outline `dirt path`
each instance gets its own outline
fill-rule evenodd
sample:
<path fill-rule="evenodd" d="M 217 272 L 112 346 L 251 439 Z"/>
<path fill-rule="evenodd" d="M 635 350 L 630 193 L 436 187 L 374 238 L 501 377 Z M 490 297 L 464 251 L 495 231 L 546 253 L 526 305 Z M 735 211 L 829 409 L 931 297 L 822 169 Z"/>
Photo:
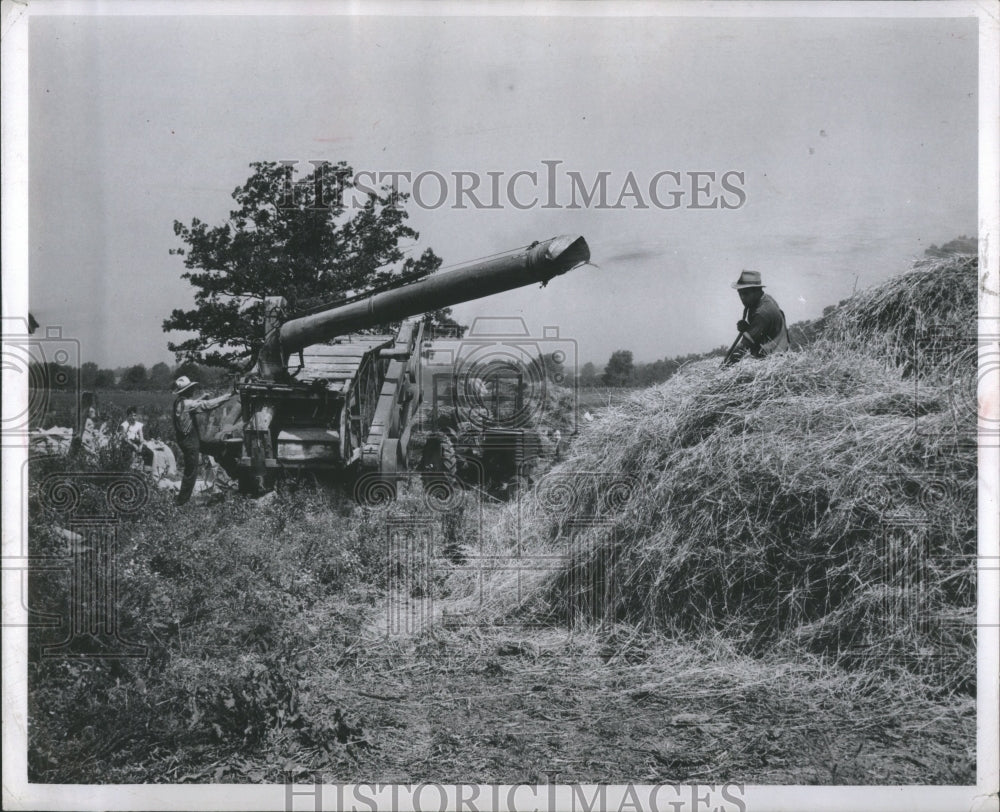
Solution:
<path fill-rule="evenodd" d="M 756 660 L 664 641 L 642 641 L 623 648 L 589 633 L 571 635 L 550 629 L 493 629 L 399 628 L 383 605 L 376 610 L 353 663 L 314 677 L 314 686 L 325 685 L 325 700 L 349 709 L 351 717 L 363 727 L 365 744 L 338 762 L 335 771 L 342 780 L 407 782 L 425 780 L 483 783 L 545 782 L 552 773 L 560 780 L 604 783 L 697 781 L 790 784 L 968 783 L 974 780 L 975 699 L 959 698 L 932 708 L 891 692 L 888 684 L 862 697 L 850 676 L 809 663 Z M 414 604 L 412 617 L 440 619 L 448 604 Z"/>

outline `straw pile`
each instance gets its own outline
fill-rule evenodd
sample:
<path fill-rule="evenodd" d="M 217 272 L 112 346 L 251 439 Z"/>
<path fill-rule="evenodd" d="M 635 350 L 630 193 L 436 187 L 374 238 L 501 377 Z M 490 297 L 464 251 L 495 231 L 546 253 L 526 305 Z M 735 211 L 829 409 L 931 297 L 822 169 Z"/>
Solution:
<path fill-rule="evenodd" d="M 842 315 L 840 341 L 823 340 L 802 351 L 719 371 L 714 360 L 688 366 L 665 384 L 640 392 L 617 408 L 610 408 L 575 444 L 572 455 L 519 504 L 507 507 L 490 530 L 484 552 L 499 564 L 482 599 L 483 612 L 553 622 L 622 622 L 678 634 L 721 633 L 749 651 L 788 646 L 836 656 L 843 663 L 892 662 L 922 671 L 946 672 L 947 683 L 970 685 L 974 674 L 976 464 L 974 415 L 955 407 L 953 385 L 946 380 L 921 381 L 917 395 L 903 371 L 855 348 L 905 346 L 909 328 L 889 318 L 909 319 L 905 304 L 924 305 L 941 298 L 947 308 L 938 318 L 957 321 L 970 300 L 927 284 L 924 269 L 889 282 Z M 511 558 L 528 557 L 524 570 L 511 575 Z"/>
<path fill-rule="evenodd" d="M 968 344 L 968 337 L 975 337 L 977 305 L 977 256 L 970 254 L 956 253 L 951 255 L 928 257 L 916 262 L 912 270 L 853 297 L 830 316 L 824 332 L 827 338 L 843 342 L 871 354 L 881 355 L 908 374 L 933 370 L 954 362 Z"/>

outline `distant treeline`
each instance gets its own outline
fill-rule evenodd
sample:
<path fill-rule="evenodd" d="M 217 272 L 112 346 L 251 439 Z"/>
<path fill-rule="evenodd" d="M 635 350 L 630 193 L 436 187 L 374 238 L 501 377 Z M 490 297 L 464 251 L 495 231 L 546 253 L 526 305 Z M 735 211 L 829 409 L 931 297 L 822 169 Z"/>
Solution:
<path fill-rule="evenodd" d="M 184 375 L 209 387 L 227 384 L 233 374 L 221 369 L 211 368 L 188 362 L 172 367 L 162 361 L 149 368 L 142 364 L 112 369 L 99 367 L 95 362 L 85 362 L 79 367 L 57 364 L 53 362 L 32 362 L 29 366 L 29 381 L 32 388 L 44 387 L 51 390 L 118 390 L 127 391 L 150 390 L 168 390 L 178 376 Z"/>

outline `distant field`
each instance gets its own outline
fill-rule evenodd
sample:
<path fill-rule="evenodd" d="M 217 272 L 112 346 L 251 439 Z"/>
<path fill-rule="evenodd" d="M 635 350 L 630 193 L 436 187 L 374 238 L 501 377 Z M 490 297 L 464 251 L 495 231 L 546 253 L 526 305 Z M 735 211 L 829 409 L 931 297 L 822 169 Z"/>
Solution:
<path fill-rule="evenodd" d="M 108 421 L 112 426 L 122 422 L 127 407 L 134 406 L 139 410 L 147 438 L 163 438 L 165 430 L 169 429 L 169 419 L 172 397 L 170 392 L 161 390 L 149 391 L 99 390 L 95 393 L 97 397 L 98 423 Z M 63 391 L 51 391 L 43 408 L 31 411 L 31 428 L 50 428 L 56 426 L 74 427 L 76 420 L 77 397 L 75 393 Z"/>
<path fill-rule="evenodd" d="M 578 388 L 578 406 L 581 411 L 592 411 L 619 404 L 634 392 L 640 390 L 636 388 L 620 388 L 597 387 L 593 388 Z"/>

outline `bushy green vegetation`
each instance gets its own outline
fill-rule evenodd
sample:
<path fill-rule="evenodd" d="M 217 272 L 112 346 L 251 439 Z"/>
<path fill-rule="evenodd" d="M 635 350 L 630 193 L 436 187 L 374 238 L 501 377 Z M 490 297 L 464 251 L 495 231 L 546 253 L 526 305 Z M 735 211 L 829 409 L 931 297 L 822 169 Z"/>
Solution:
<path fill-rule="evenodd" d="M 119 528 L 117 614 L 122 638 L 148 647 L 146 658 L 95 660 L 40 657 L 41 646 L 59 642 L 68 629 L 39 630 L 32 634 L 29 671 L 31 781 L 116 781 L 117 769 L 163 752 L 186 753 L 196 762 L 208 749 L 220 756 L 283 739 L 290 749 L 344 750 L 358 737 L 347 712 L 300 694 L 299 679 L 320 663 L 347 657 L 366 617 L 363 607 L 374 602 L 373 584 L 385 579 L 382 547 L 371 545 L 368 530 L 338 493 L 293 487 L 262 504 L 226 496 L 207 512 L 176 509 L 169 494 L 152 489 L 148 502 Z M 36 461 L 32 466 L 30 545 L 32 556 L 65 556 L 68 544 L 59 533 L 61 518 L 45 508 L 39 488 L 46 475 L 60 472 L 79 473 L 98 468 L 63 458 Z M 41 570 L 31 575 L 31 602 L 37 609 L 69 617 L 69 572 Z M 84 499 L 101 499 L 94 485 L 83 484 Z"/>

